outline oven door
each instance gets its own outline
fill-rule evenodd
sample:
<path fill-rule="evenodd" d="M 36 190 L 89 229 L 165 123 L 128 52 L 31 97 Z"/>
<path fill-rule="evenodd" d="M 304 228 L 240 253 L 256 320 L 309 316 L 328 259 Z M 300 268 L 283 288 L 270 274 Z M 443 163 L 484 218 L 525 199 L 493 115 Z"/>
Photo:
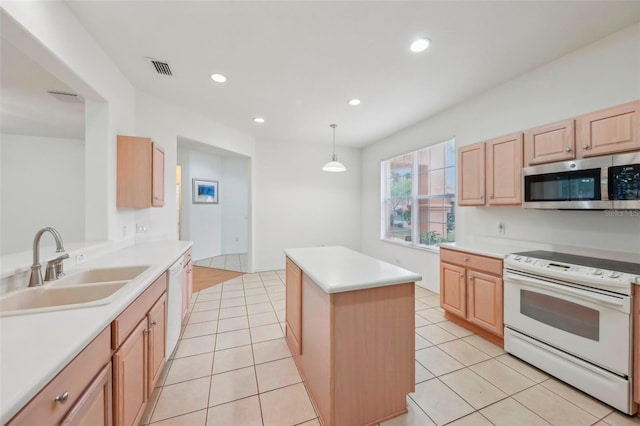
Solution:
<path fill-rule="evenodd" d="M 523 273 L 505 270 L 504 277 L 504 323 L 508 327 L 577 357 L 623 376 L 630 376 L 630 319 L 631 297 L 575 286 L 549 279 L 544 279 Z"/>

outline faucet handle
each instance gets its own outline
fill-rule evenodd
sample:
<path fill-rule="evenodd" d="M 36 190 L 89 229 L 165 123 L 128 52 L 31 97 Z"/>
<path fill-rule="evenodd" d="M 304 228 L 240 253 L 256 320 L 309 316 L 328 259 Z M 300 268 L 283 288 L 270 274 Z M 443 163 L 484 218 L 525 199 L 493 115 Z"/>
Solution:
<path fill-rule="evenodd" d="M 51 281 L 59 278 L 64 276 L 63 265 L 62 261 L 69 258 L 69 253 L 64 253 L 56 258 L 51 260 L 47 263 L 46 270 L 45 281 Z"/>

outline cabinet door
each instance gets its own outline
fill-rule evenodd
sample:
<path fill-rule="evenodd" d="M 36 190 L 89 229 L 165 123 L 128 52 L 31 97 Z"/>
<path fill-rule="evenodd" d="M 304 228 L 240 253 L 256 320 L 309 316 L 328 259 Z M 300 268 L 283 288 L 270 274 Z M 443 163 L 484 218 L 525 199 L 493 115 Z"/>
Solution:
<path fill-rule="evenodd" d="M 633 377 L 633 402 L 640 403 L 640 290 L 638 290 L 639 286 L 633 286 L 634 305 L 632 314 L 633 328 L 633 366 L 634 370 Z"/>
<path fill-rule="evenodd" d="M 154 142 L 152 146 L 152 206 L 156 207 L 160 207 L 164 205 L 164 191 L 165 193 L 164 183 L 165 165 L 164 167 L 165 154 L 163 149 Z"/>
<path fill-rule="evenodd" d="M 467 320 L 499 336 L 503 336 L 503 282 L 501 278 L 471 270 L 467 270 Z"/>
<path fill-rule="evenodd" d="M 462 147 L 458 149 L 458 161 L 457 165 L 458 169 L 458 180 L 459 184 L 458 193 L 458 204 L 462 206 L 477 205 L 484 205 L 485 201 L 484 197 L 485 193 L 485 143 L 479 143 L 473 145 Z"/>
<path fill-rule="evenodd" d="M 287 258 L 286 277 L 286 312 L 287 334 L 287 339 L 295 355 L 301 354 L 301 324 L 302 314 L 301 310 L 302 290 L 302 271 L 296 264 Z"/>
<path fill-rule="evenodd" d="M 522 184 L 521 179 L 523 162 L 522 143 L 522 132 L 490 140 L 486 144 L 486 184 L 487 200 L 489 205 L 520 205 L 522 200 L 521 193 Z"/>
<path fill-rule="evenodd" d="M 571 160 L 575 158 L 575 120 L 571 119 L 531 129 L 525 132 L 524 139 L 524 145 L 525 165 L 530 166 L 545 163 Z"/>
<path fill-rule="evenodd" d="M 61 422 L 62 426 L 73 425 L 110 426 L 113 424 L 112 415 L 112 373 L 111 362 L 108 363 L 96 377 L 78 401 Z"/>
<path fill-rule="evenodd" d="M 466 318 L 466 303 L 465 268 L 442 262 L 440 263 L 440 303 L 441 307 L 451 313 Z"/>
<path fill-rule="evenodd" d="M 167 303 L 166 292 L 155 304 L 151 309 L 147 316 L 147 330 L 150 330 L 148 341 L 149 343 L 149 360 L 148 358 L 149 373 L 148 378 L 149 378 L 147 394 L 151 395 L 154 387 L 161 373 L 165 363 L 166 355 L 166 325 Z"/>
<path fill-rule="evenodd" d="M 182 314 L 183 322 L 185 321 L 189 309 L 193 286 L 193 273 L 192 262 L 190 261 L 183 266 L 182 298 Z"/>
<path fill-rule="evenodd" d="M 598 111 L 578 117 L 577 132 L 578 157 L 588 157 L 621 152 L 640 149 L 639 122 L 639 111 L 640 101 L 630 103 Z"/>
<path fill-rule="evenodd" d="M 116 426 L 127 426 L 138 425 L 144 410 L 145 404 L 148 398 L 147 389 L 148 361 L 147 324 L 147 318 L 143 318 L 135 328 L 131 335 L 125 340 L 113 357 L 114 379 L 114 422 Z"/>

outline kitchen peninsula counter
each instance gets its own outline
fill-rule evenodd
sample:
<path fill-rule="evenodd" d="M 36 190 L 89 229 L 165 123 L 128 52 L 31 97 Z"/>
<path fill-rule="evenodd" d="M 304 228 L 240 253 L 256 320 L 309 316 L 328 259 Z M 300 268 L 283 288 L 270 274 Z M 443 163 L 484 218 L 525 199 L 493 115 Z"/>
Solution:
<path fill-rule="evenodd" d="M 286 285 L 286 340 L 324 426 L 375 424 L 406 412 L 406 395 L 415 390 L 415 283 L 422 276 L 401 268 L 343 247 L 316 247 L 284 250 L 287 256 Z"/>
<path fill-rule="evenodd" d="M 27 403 L 122 312 L 192 246 L 192 242 L 178 241 L 160 241 L 133 245 L 114 250 L 82 264 L 80 268 L 70 268 L 69 274 L 86 269 L 147 265 L 146 270 L 119 290 L 113 301 L 105 305 L 74 309 L 64 309 L 38 313 L 0 317 L 0 423 L 4 424 L 10 419 Z"/>

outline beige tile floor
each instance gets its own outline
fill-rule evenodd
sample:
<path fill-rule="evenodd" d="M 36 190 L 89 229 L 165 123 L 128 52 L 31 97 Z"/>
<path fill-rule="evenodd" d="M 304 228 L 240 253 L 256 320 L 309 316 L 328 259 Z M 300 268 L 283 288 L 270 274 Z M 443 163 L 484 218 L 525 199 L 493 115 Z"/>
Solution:
<path fill-rule="evenodd" d="M 167 425 L 269 425 L 278 426 L 301 425 L 319 425 L 318 419 L 284 339 L 285 301 L 284 270 L 249 274 L 194 294 L 187 324 L 173 358 L 169 359 L 140 424 Z M 416 391 L 407 397 L 408 414 L 384 422 L 380 426 L 483 425 L 527 426 L 532 425 L 640 425 L 636 418 L 627 416 L 530 366 L 476 335 L 444 319 L 437 294 L 416 286 Z"/>

